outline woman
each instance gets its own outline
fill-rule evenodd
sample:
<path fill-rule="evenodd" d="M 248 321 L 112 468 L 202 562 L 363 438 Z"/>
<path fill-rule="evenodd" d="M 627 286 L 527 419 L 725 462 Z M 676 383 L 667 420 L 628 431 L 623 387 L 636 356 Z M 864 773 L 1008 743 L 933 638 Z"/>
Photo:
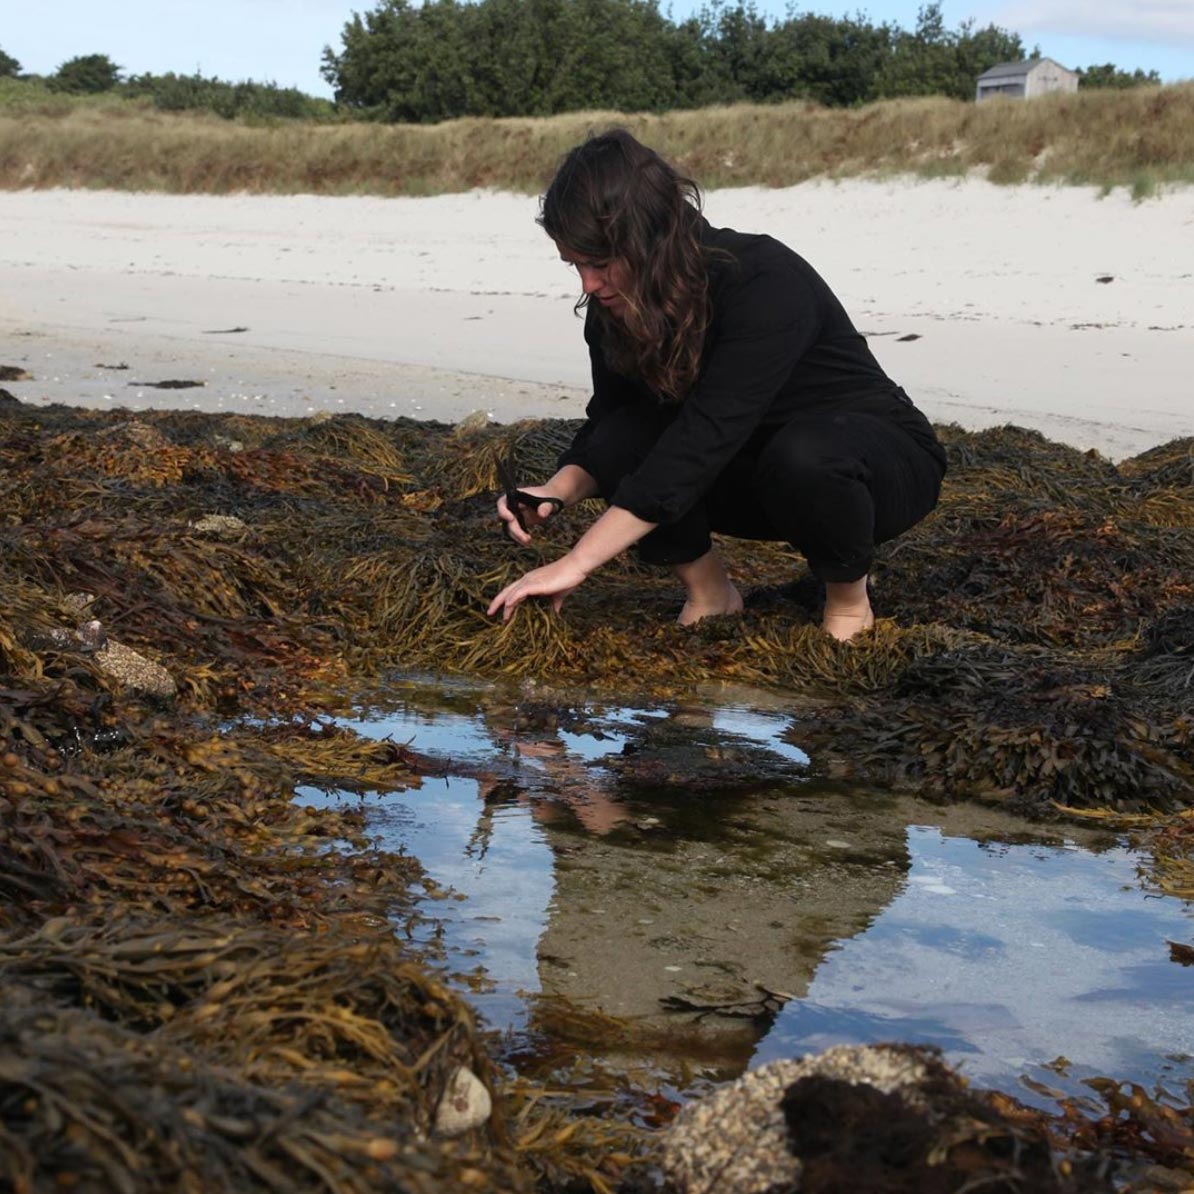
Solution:
<path fill-rule="evenodd" d="M 935 506 L 946 457 L 926 420 L 880 367 L 829 288 L 803 258 L 769 237 L 713 228 L 700 216 L 698 187 L 621 129 L 590 139 L 567 154 L 543 200 L 539 222 L 580 277 L 594 387 L 585 422 L 549 480 L 522 492 L 545 501 L 512 510 L 503 495 L 497 509 L 511 539 L 526 544 L 530 529 L 563 507 L 599 494 L 609 506 L 563 558 L 526 574 L 497 594 L 488 611 L 508 617 L 528 597 L 549 597 L 556 608 L 590 573 L 633 544 L 643 561 L 670 566 L 686 588 L 680 623 L 742 611 L 742 598 L 711 545 L 710 531 L 752 539 L 786 540 L 801 551 L 826 588 L 822 628 L 843 641 L 874 624 L 866 586 L 875 545 L 908 530 Z"/>

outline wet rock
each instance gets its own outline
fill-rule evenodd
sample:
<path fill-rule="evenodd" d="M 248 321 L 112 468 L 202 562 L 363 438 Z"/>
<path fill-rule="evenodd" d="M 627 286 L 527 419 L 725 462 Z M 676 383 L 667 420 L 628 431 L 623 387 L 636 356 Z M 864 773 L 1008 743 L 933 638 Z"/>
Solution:
<path fill-rule="evenodd" d="M 98 620 L 90 620 L 79 626 L 75 633 L 77 640 L 86 647 L 97 651 L 106 646 L 109 642 L 106 631 Z"/>
<path fill-rule="evenodd" d="M 882 1190 L 891 1194 L 943 1194 L 960 1189 L 986 1187 L 1044 1191 L 1110 1190 L 1095 1173 L 1072 1173 L 1069 1166 L 1055 1166 L 1043 1132 L 1009 1120 L 944 1065 L 937 1050 L 905 1046 L 838 1046 L 816 1056 L 767 1064 L 683 1110 L 663 1138 L 663 1165 L 669 1188 L 681 1194 L 710 1194 L 722 1190 L 745 1194 L 827 1194 L 831 1191 Z"/>
<path fill-rule="evenodd" d="M 18 366 L 4 365 L 0 365 L 0 381 L 22 381 L 33 380 L 33 375 L 22 368 Z"/>
<path fill-rule="evenodd" d="M 162 698 L 173 697 L 177 691 L 177 684 L 166 669 L 148 659 L 126 645 L 114 640 L 107 640 L 104 646 L 97 650 L 94 659 L 101 669 L 127 687 L 151 696 Z"/>
<path fill-rule="evenodd" d="M 206 514 L 188 523 L 188 528 L 201 535 L 224 541 L 237 541 L 243 539 L 250 527 L 242 520 L 234 516 L 218 514 Z"/>
<path fill-rule="evenodd" d="M 7 406 L 20 406 L 22 401 L 6 389 L 0 388 L 0 407 Z"/>
<path fill-rule="evenodd" d="M 705 711 L 689 719 L 683 713 L 636 727 L 620 753 L 603 759 L 603 766 L 618 776 L 619 782 L 626 790 L 682 787 L 687 791 L 749 791 L 803 779 L 808 775 L 808 766 L 778 753 L 772 746 L 714 726 Z"/>
<path fill-rule="evenodd" d="M 176 682 L 167 670 L 126 645 L 110 638 L 101 621 L 87 618 L 73 630 L 55 629 L 32 639 L 28 645 L 35 650 L 49 649 L 75 652 L 93 657 L 96 664 L 101 670 L 128 688 L 159 698 L 173 697 L 177 691 Z M 62 607 L 71 613 L 84 614 L 95 600 L 92 594 L 77 592 L 68 594 L 61 601 Z"/>
<path fill-rule="evenodd" d="M 434 1130 L 436 1135 L 449 1138 L 461 1135 L 487 1122 L 492 1110 L 492 1101 L 488 1088 L 466 1067 L 461 1066 L 456 1069 L 449 1079 L 435 1113 Z"/>
<path fill-rule="evenodd" d="M 65 609 L 77 614 L 83 614 L 95 600 L 95 595 L 84 592 L 73 592 L 66 595 L 62 600 L 62 604 Z"/>
<path fill-rule="evenodd" d="M 30 643 L 34 650 L 49 648 L 59 650 L 71 650 L 85 654 L 93 654 L 106 645 L 108 641 L 106 632 L 99 621 L 93 620 L 82 623 L 76 630 L 55 629 L 42 636 L 34 636 Z"/>

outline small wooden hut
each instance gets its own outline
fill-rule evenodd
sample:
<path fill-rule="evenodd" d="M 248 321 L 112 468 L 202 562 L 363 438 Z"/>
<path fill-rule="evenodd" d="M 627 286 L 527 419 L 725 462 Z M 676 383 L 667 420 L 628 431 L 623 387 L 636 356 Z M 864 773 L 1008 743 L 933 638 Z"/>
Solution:
<path fill-rule="evenodd" d="M 976 100 L 980 101 L 998 96 L 1013 98 L 1029 98 L 1055 91 L 1077 92 L 1079 83 L 1078 72 L 1070 70 L 1049 58 L 1043 57 L 1020 62 L 997 65 L 980 75 L 977 81 Z"/>

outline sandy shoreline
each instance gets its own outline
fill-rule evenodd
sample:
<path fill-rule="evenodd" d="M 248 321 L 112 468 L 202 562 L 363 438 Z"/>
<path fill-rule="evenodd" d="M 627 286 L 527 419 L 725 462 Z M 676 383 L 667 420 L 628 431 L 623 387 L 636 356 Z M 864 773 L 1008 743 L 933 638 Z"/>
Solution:
<path fill-rule="evenodd" d="M 100 407 L 173 407 L 283 415 L 329 410 L 455 420 L 480 409 L 498 420 L 582 413 L 588 364 L 572 306 L 576 283 L 534 223 L 535 198 L 483 192 L 421 199 L 172 196 L 78 191 L 0 193 L 0 256 L 8 282 L 0 299 L 0 363 L 22 366 L 34 380 L 3 384 L 26 403 L 68 402 Z M 859 181 L 711 192 L 705 206 L 712 223 L 772 233 L 804 254 L 834 287 L 888 371 L 934 420 L 972 428 L 1014 422 L 1118 459 L 1194 430 L 1188 381 L 1194 358 L 1194 187 L 1135 206 L 1122 191 L 1102 198 L 1091 188 L 996 187 L 974 179 L 963 182 Z M 203 389 L 157 390 L 143 384 L 168 379 L 203 380 Z"/>

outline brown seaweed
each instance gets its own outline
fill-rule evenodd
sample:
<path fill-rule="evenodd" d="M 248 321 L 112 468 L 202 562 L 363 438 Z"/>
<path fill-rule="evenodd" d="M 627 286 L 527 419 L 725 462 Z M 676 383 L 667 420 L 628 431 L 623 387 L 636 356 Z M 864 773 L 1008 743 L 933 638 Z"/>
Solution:
<path fill-rule="evenodd" d="M 520 571 L 567 549 L 588 511 L 553 518 L 530 549 L 501 538 L 494 513 L 499 464 L 512 454 L 521 479 L 545 476 L 576 426 L 563 421 L 460 427 L 346 417 L 284 420 L 181 412 L 97 412 L 0 406 L 0 1134 L 0 1175 L 17 1190 L 73 1182 L 79 1189 L 432 1189 L 615 1188 L 651 1152 L 634 1099 L 597 1074 L 575 1075 L 576 1098 L 528 1080 L 502 1084 L 466 1007 L 403 940 L 418 863 L 373 848 L 359 808 L 307 809 L 294 796 L 301 783 L 365 792 L 418 784 L 419 760 L 394 743 L 365 741 L 315 715 L 347 708 L 396 672 L 453 672 L 624 696 L 627 675 L 659 697 L 714 679 L 766 686 L 785 696 L 816 769 L 939 797 L 1001 802 L 1036 816 L 1092 817 L 1135 835 L 1153 860 L 1144 882 L 1175 896 L 1194 898 L 1194 669 L 1194 440 L 1176 441 L 1118 465 L 1011 427 L 974 434 L 942 428 L 952 467 L 938 512 L 880 554 L 874 573 L 877 628 L 844 646 L 817 629 L 818 587 L 786 545 L 725 543 L 731 569 L 749 588 L 746 615 L 681 629 L 670 580 L 625 557 L 592 578 L 557 615 L 535 604 L 506 624 L 484 616 L 491 595 Z M 1109 1085 L 1098 1108 L 1077 1107 L 1057 1138 L 1190 1172 L 1190 1106 Z M 425 1131 L 450 1070 L 466 1064 L 502 1094 L 489 1128 L 457 1142 L 429 1142 Z M 173 699 L 144 697 L 103 668 L 93 624 L 167 670 L 178 684 Z"/>

